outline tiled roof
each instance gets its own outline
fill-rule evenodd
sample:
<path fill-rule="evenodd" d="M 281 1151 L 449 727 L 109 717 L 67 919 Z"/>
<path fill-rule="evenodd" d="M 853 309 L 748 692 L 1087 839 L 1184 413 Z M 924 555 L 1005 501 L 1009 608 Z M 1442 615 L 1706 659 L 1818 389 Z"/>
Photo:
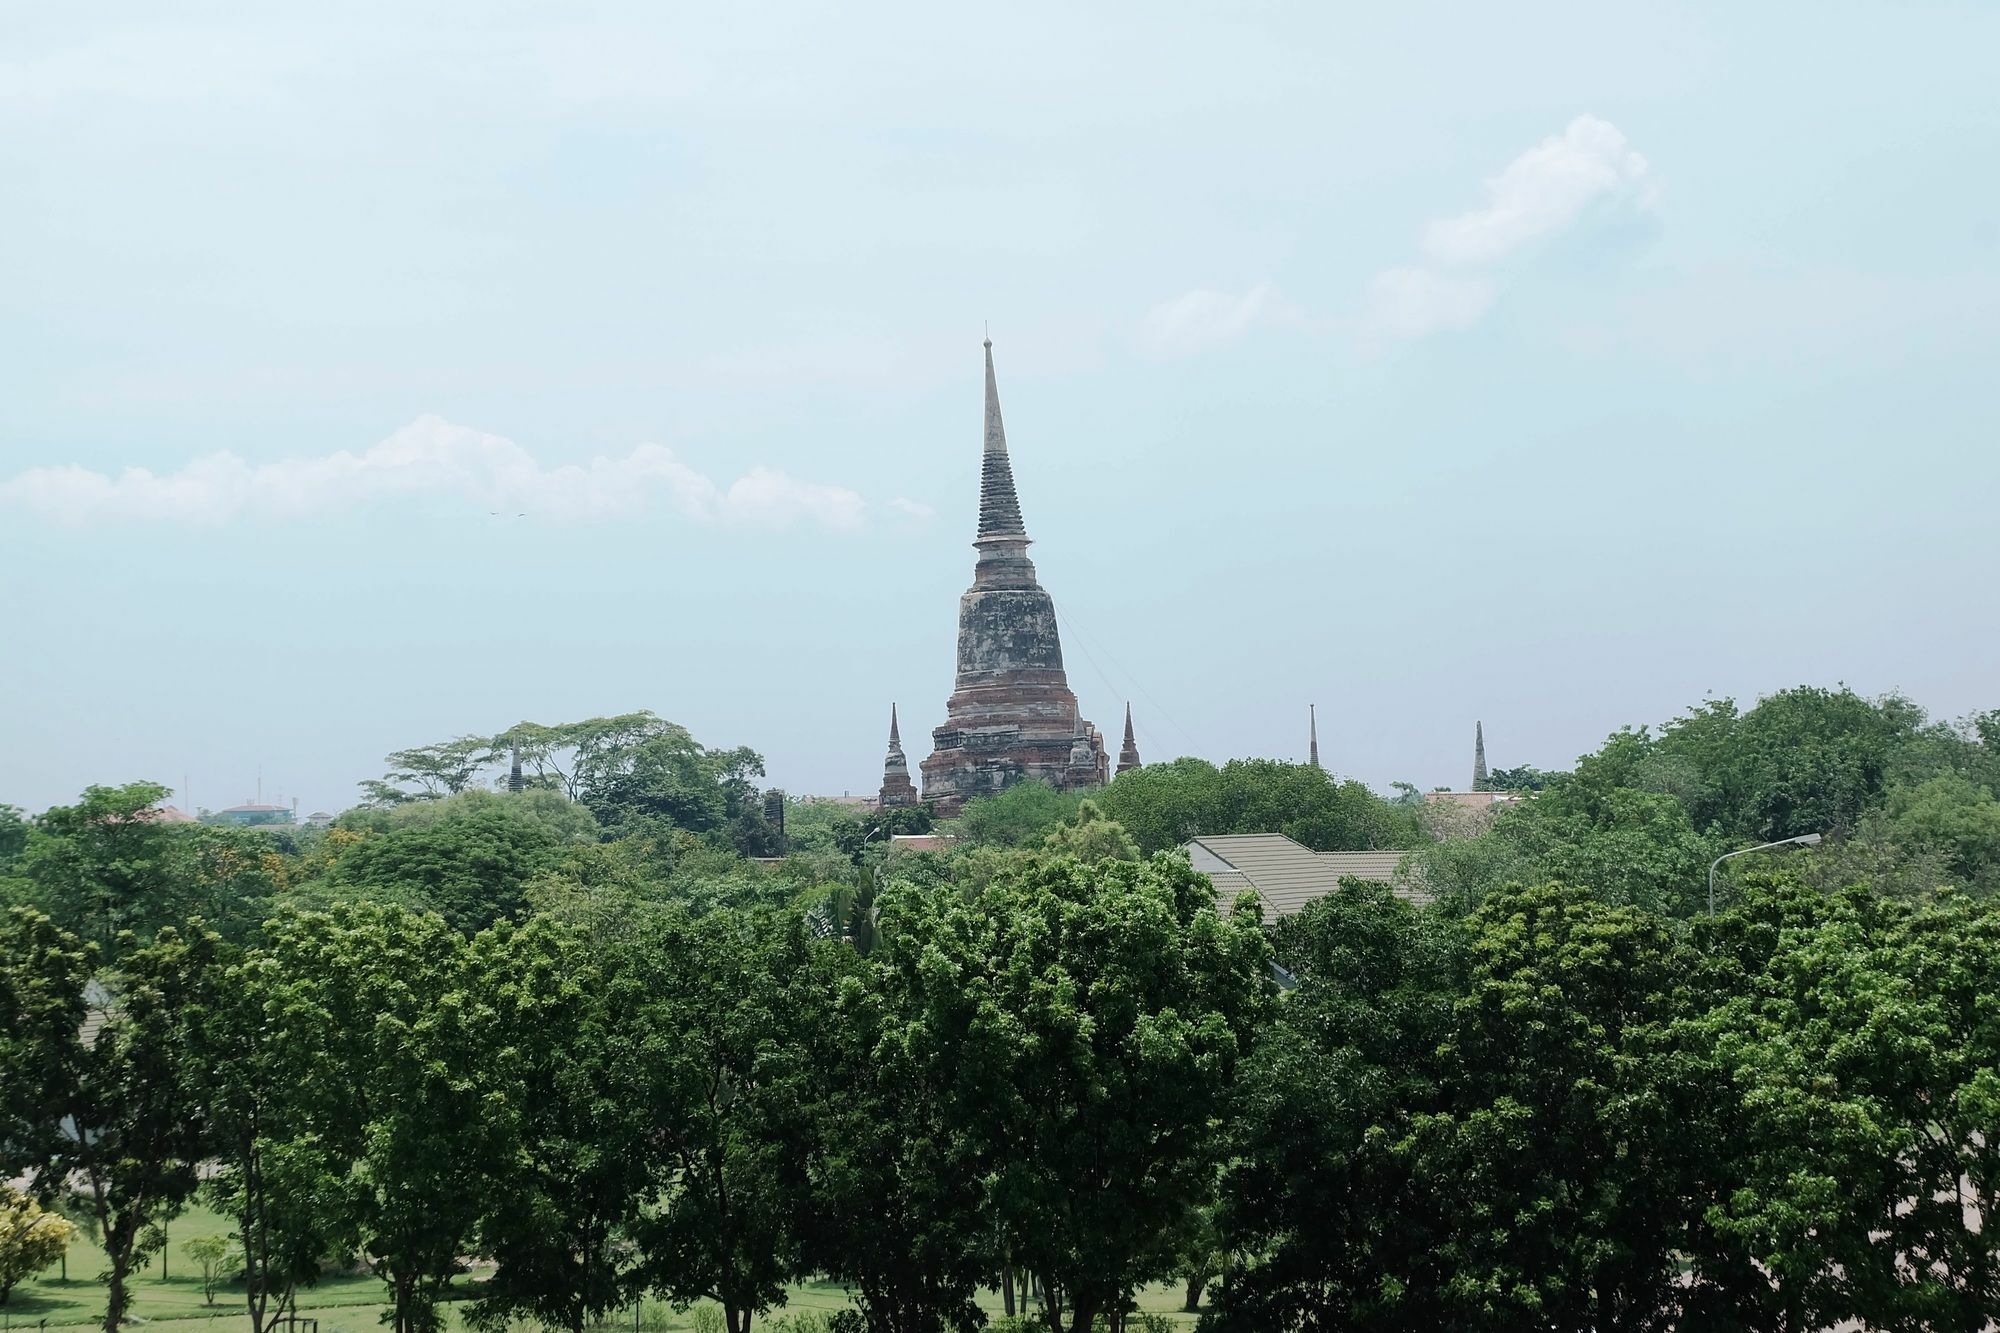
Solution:
<path fill-rule="evenodd" d="M 1309 903 L 1334 891 L 1342 878 L 1354 878 L 1391 884 L 1404 851 L 1315 852 L 1280 834 L 1208 835 L 1189 842 L 1187 849 L 1194 867 L 1210 876 L 1220 900 L 1230 900 L 1246 886 L 1254 889 L 1264 904 L 1267 920 L 1295 914 Z M 1421 902 L 1429 896 L 1406 888 L 1397 888 L 1398 895 Z"/>

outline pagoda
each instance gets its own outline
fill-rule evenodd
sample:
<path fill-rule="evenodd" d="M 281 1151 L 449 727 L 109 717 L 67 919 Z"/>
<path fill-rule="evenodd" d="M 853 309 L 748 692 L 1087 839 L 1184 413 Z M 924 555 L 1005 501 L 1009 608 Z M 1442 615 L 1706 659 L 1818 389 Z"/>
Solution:
<path fill-rule="evenodd" d="M 1009 460 L 989 338 L 985 343 L 985 424 L 974 580 L 960 599 L 955 688 L 948 701 L 946 721 L 933 731 L 934 751 L 920 764 L 924 796 L 942 817 L 954 815 L 970 797 L 994 793 L 1025 779 L 1038 779 L 1060 789 L 1103 785 L 1111 770 L 1103 736 L 1082 715 L 1067 682 L 1053 601 L 1037 580 Z"/>

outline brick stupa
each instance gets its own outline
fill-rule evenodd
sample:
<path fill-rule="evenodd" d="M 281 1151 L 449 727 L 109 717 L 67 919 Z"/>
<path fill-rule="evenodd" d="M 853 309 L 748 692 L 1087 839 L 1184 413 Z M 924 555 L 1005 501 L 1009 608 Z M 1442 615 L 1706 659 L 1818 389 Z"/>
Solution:
<path fill-rule="evenodd" d="M 953 815 L 973 796 L 997 792 L 1027 778 L 1040 779 L 1060 789 L 1103 785 L 1110 773 L 1102 735 L 1082 718 L 1066 677 L 1053 600 L 1037 581 L 1008 456 L 990 341 L 985 343 L 985 426 L 974 581 L 960 601 L 955 689 L 947 704 L 947 720 L 933 731 L 934 752 L 922 762 L 923 795 L 943 817 Z"/>

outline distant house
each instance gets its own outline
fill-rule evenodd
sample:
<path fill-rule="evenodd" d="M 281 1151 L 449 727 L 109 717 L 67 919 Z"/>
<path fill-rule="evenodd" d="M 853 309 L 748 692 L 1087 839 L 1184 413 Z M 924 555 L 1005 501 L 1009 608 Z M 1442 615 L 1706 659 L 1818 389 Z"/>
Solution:
<path fill-rule="evenodd" d="M 1388 884 L 1399 898 L 1418 903 L 1429 902 L 1429 895 L 1413 885 L 1398 881 L 1397 870 L 1406 852 L 1398 850 L 1350 852 L 1315 852 L 1280 834 L 1210 835 L 1191 840 L 1185 847 L 1194 868 L 1210 878 L 1220 902 L 1230 902 L 1246 888 L 1256 893 L 1268 922 L 1297 913 L 1309 903 L 1332 893 L 1344 877 Z"/>
<path fill-rule="evenodd" d="M 950 850 L 957 841 L 953 835 L 934 833 L 918 834 L 892 834 L 888 844 L 890 853 L 939 852 Z"/>
<path fill-rule="evenodd" d="M 295 821 L 295 811 L 287 805 L 247 802 L 215 812 L 210 816 L 211 822 L 240 826 L 292 825 Z"/>
<path fill-rule="evenodd" d="M 1498 809 L 1520 802 L 1524 795 L 1516 791 L 1477 790 L 1469 791 L 1450 791 L 1440 790 L 1425 793 L 1425 801 L 1435 805 L 1448 805 L 1470 810 L 1497 813 Z"/>

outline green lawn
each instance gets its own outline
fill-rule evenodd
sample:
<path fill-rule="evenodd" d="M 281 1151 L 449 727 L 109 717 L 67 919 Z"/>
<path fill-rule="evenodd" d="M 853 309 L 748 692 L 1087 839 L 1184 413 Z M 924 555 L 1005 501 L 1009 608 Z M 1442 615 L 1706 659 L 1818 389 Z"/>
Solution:
<path fill-rule="evenodd" d="M 250 1333 L 240 1287 L 224 1284 L 212 1308 L 204 1303 L 198 1266 L 182 1252 L 184 1243 L 202 1235 L 226 1235 L 231 1229 L 226 1219 L 197 1206 L 170 1223 L 164 1276 L 160 1255 L 133 1280 L 133 1326 L 172 1321 L 175 1333 Z M 98 1275 L 106 1267 L 102 1249 L 82 1233 L 69 1250 L 66 1281 L 55 1267 L 18 1285 L 0 1311 L 0 1332 L 45 1328 L 52 1333 L 76 1333 L 101 1323 L 105 1297 Z M 370 1275 L 324 1277 L 316 1287 L 299 1295 L 300 1316 L 319 1319 L 319 1333 L 378 1333 L 386 1307 L 384 1283 Z M 810 1283 L 792 1287 L 785 1312 L 838 1310 L 851 1304 L 845 1289 L 829 1283 Z M 675 1312 L 663 1302 L 647 1300 L 637 1313 L 640 1333 L 685 1333 L 693 1327 L 692 1312 Z M 1142 1291 L 1139 1306 L 1191 1324 L 1192 1316 L 1179 1314 L 1180 1290 L 1163 1286 Z M 632 1310 L 607 1322 L 607 1333 L 634 1327 Z M 447 1308 L 446 1333 L 462 1333 L 463 1325 L 455 1308 Z M 1001 1310 L 997 1293 L 988 1293 L 982 1303 L 996 1317 Z"/>

